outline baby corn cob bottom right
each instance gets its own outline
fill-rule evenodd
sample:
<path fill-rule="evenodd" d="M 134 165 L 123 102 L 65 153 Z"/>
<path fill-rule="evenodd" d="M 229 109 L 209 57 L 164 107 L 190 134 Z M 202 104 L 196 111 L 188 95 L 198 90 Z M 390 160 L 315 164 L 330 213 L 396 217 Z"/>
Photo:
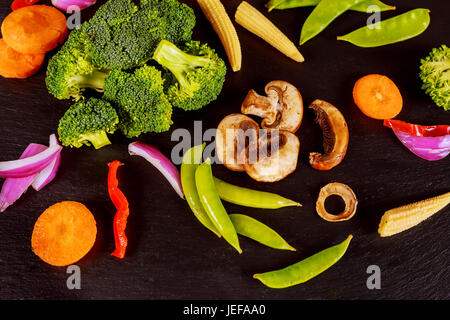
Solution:
<path fill-rule="evenodd" d="M 378 231 L 381 237 L 387 237 L 399 233 L 415 226 L 433 215 L 442 209 L 450 203 L 450 192 L 449 192 L 442 195 L 414 203 L 389 210 L 385 212 L 381 219 Z"/>

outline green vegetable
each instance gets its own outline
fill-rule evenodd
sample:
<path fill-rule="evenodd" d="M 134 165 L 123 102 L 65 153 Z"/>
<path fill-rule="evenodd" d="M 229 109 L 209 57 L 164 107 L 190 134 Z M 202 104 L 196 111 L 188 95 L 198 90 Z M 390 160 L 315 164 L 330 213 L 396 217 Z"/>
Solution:
<path fill-rule="evenodd" d="M 268 209 L 276 209 L 289 206 L 301 206 L 301 204 L 273 193 L 254 190 L 233 185 L 216 178 L 214 178 L 216 188 L 221 199 L 238 205 L 250 207 Z"/>
<path fill-rule="evenodd" d="M 111 143 L 107 136 L 107 133 L 113 133 L 116 129 L 119 119 L 117 114 L 113 107 L 106 101 L 94 98 L 90 98 L 78 102 L 72 105 L 66 112 L 59 122 L 58 133 L 61 143 L 65 146 L 77 147 L 78 148 L 84 145 L 92 145 L 97 149 L 102 147 Z"/>
<path fill-rule="evenodd" d="M 348 10 L 352 7 L 366 0 L 342 0 L 338 1 L 334 0 L 321 0 L 312 12 L 307 18 L 301 30 L 300 45 L 304 44 L 307 41 L 314 37 L 322 31 L 333 21 L 342 14 Z"/>
<path fill-rule="evenodd" d="M 197 168 L 195 174 L 195 181 L 200 200 L 211 221 L 219 232 L 224 238 L 228 242 L 240 253 L 242 253 L 239 243 L 238 236 L 229 216 L 226 211 L 215 188 L 212 172 L 210 159 L 209 158 Z"/>
<path fill-rule="evenodd" d="M 365 26 L 343 36 L 337 37 L 337 39 L 347 41 L 359 47 L 376 47 L 403 41 L 414 37 L 420 34 L 426 30 L 430 22 L 429 10 L 420 8 L 419 9 L 415 9 L 389 19 L 374 23 L 369 26 Z"/>
<path fill-rule="evenodd" d="M 202 155 L 205 144 L 195 146 L 188 150 L 184 155 L 182 161 L 180 173 L 183 192 L 186 200 L 189 206 L 197 219 L 207 228 L 213 232 L 218 236 L 221 237 L 220 233 L 219 233 L 206 212 L 203 208 L 197 190 L 195 183 L 195 174 L 196 170 L 201 163 Z"/>
<path fill-rule="evenodd" d="M 446 45 L 442 45 L 438 48 L 432 49 L 428 56 L 424 59 L 421 60 L 420 73 L 420 77 L 423 82 L 422 88 L 428 94 L 437 105 L 444 108 L 444 110 L 450 110 L 450 50 Z"/>
<path fill-rule="evenodd" d="M 270 0 L 266 5 L 269 12 L 275 9 L 280 10 L 300 7 L 317 6 L 321 0 Z M 350 8 L 350 10 L 355 11 L 362 12 L 366 13 L 369 6 L 378 6 L 381 12 L 391 10 L 395 10 L 396 7 L 385 4 L 378 0 L 366 0 Z"/>
<path fill-rule="evenodd" d="M 197 110 L 215 100 L 221 91 L 225 79 L 226 69 L 224 61 L 209 47 L 205 44 L 201 44 L 197 41 L 193 41 L 186 44 L 183 50 L 179 48 L 169 41 L 163 40 L 158 46 L 152 58 L 171 72 L 171 76 L 168 77 L 167 94 L 169 101 L 176 107 L 186 110 Z"/>
<path fill-rule="evenodd" d="M 192 31 L 195 24 L 195 16 L 191 8 L 175 0 L 141 0 L 138 7 L 129 0 L 110 0 L 101 6 L 92 19 L 82 24 L 80 29 L 73 30 L 68 39 L 59 51 L 50 59 L 47 71 L 46 84 L 50 93 L 59 99 L 67 99 L 72 97 L 76 100 L 80 99 L 85 88 L 93 88 L 100 91 L 97 81 L 103 82 L 104 71 L 117 68 L 125 70 L 140 66 L 151 58 L 155 48 L 162 39 L 167 39 L 177 44 L 185 43 L 190 40 Z"/>
<path fill-rule="evenodd" d="M 283 269 L 263 273 L 256 274 L 252 277 L 259 280 L 265 285 L 272 288 L 284 288 L 303 283 L 313 278 L 326 270 L 336 263 L 345 253 L 352 238 L 352 235 L 349 235 L 346 240 L 339 244 L 326 249 L 315 254 L 295 264 L 289 266 Z"/>
<path fill-rule="evenodd" d="M 238 234 L 248 237 L 252 239 L 265 245 L 275 249 L 296 251 L 296 249 L 291 246 L 275 231 L 264 224 L 248 216 L 240 214 L 229 214 L 230 218 Z"/>
<path fill-rule="evenodd" d="M 126 137 L 136 137 L 143 133 L 154 132 L 163 132 L 168 130 L 172 123 L 171 117 L 172 113 L 172 107 L 164 93 L 163 79 L 160 71 L 153 67 L 149 66 L 144 66 L 132 72 L 113 70 L 106 76 L 104 84 L 104 98 L 114 104 L 120 119 L 119 128 Z"/>

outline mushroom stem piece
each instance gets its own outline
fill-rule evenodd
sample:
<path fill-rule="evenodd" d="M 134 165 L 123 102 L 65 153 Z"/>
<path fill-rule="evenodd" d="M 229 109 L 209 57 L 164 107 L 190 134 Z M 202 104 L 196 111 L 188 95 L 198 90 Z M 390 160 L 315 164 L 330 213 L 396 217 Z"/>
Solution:
<path fill-rule="evenodd" d="M 356 197 L 354 193 L 350 187 L 346 185 L 341 183 L 334 182 L 328 184 L 321 189 L 319 195 L 318 199 L 316 203 L 316 210 L 320 217 L 328 221 L 332 222 L 336 222 L 348 220 L 353 217 L 356 212 L 358 202 Z M 329 214 L 325 208 L 325 200 L 332 195 L 338 195 L 343 199 L 345 203 L 345 207 L 344 211 L 337 215 Z"/>
<path fill-rule="evenodd" d="M 318 100 L 313 101 L 309 107 L 315 111 L 316 115 L 315 121 L 319 124 L 323 132 L 323 139 L 324 155 L 316 152 L 310 154 L 309 160 L 312 167 L 318 170 L 329 170 L 341 163 L 345 156 L 347 149 L 349 138 L 349 133 L 347 124 L 343 115 L 336 107 L 325 101 L 317 99 Z"/>

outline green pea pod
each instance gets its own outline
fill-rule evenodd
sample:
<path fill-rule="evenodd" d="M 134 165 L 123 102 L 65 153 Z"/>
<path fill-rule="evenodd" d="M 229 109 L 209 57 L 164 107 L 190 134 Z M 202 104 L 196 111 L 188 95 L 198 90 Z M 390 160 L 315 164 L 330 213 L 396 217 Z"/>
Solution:
<path fill-rule="evenodd" d="M 221 237 L 221 235 L 209 218 L 201 203 L 195 183 L 195 174 L 197 167 L 201 164 L 202 155 L 205 144 L 201 144 L 193 147 L 186 152 L 183 157 L 180 173 L 181 177 L 181 183 L 186 200 L 194 215 L 204 226 L 216 234 L 217 236 Z"/>
<path fill-rule="evenodd" d="M 301 206 L 301 204 L 292 200 L 288 199 L 276 194 L 272 193 L 255 190 L 250 189 L 233 185 L 216 178 L 214 178 L 215 185 L 218 193 L 221 199 L 228 202 L 243 206 L 266 209 L 276 209 L 289 206 Z"/>
<path fill-rule="evenodd" d="M 403 41 L 414 37 L 420 34 L 426 30 L 430 22 L 429 9 L 420 8 L 411 10 L 405 13 L 386 20 L 381 21 L 358 29 L 343 36 L 337 37 L 337 39 L 347 41 L 359 47 L 376 47 Z"/>
<path fill-rule="evenodd" d="M 245 236 L 267 246 L 275 249 L 296 251 L 296 249 L 291 246 L 276 232 L 272 229 L 266 225 L 262 223 L 257 220 L 245 215 L 239 214 L 229 214 L 230 218 L 238 234 Z"/>
<path fill-rule="evenodd" d="M 266 5 L 270 13 L 273 9 L 280 10 L 289 9 L 293 8 L 314 6 L 318 5 L 321 0 L 271 0 Z M 377 6 L 380 12 L 394 10 L 397 8 L 394 6 L 388 5 L 378 0 L 366 0 L 350 8 L 350 10 L 360 12 L 367 13 L 367 9 L 372 6 Z"/>
<path fill-rule="evenodd" d="M 219 232 L 224 238 L 227 241 L 240 253 L 242 253 L 237 234 L 232 222 L 223 205 L 217 192 L 214 182 L 212 172 L 210 159 L 209 158 L 197 168 L 195 174 L 195 182 L 200 200 L 211 221 Z"/>
<path fill-rule="evenodd" d="M 300 45 L 304 44 L 307 41 L 314 37 L 322 31 L 333 21 L 342 14 L 348 10 L 352 7 L 366 0 L 342 0 L 338 1 L 334 0 L 321 0 L 312 12 L 307 18 L 301 30 Z"/>
<path fill-rule="evenodd" d="M 346 240 L 339 244 L 326 249 L 315 254 L 295 264 L 289 266 L 283 269 L 263 273 L 256 274 L 252 277 L 259 280 L 265 285 L 272 288 L 284 288 L 303 283 L 313 278 L 326 270 L 336 263 L 345 254 L 353 235 L 349 235 Z"/>

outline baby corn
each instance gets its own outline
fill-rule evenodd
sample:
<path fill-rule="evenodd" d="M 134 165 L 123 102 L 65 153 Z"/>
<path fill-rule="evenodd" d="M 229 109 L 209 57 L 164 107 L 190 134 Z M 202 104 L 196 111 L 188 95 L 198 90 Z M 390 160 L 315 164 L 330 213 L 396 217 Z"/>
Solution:
<path fill-rule="evenodd" d="M 401 232 L 415 226 L 433 215 L 442 209 L 450 203 L 450 192 L 449 192 L 442 195 L 418 202 L 410 204 L 386 211 L 381 219 L 378 231 L 381 237 L 387 237 Z"/>
<path fill-rule="evenodd" d="M 236 22 L 251 32 L 263 39 L 284 54 L 297 62 L 303 62 L 304 58 L 298 50 L 294 43 L 287 38 L 279 29 L 260 12 L 244 0 L 238 7 L 235 16 Z"/>
<path fill-rule="evenodd" d="M 226 12 L 225 9 L 220 0 L 198 0 L 201 9 L 219 37 L 223 45 L 232 69 L 235 72 L 241 70 L 242 56 L 240 42 L 233 24 Z"/>

